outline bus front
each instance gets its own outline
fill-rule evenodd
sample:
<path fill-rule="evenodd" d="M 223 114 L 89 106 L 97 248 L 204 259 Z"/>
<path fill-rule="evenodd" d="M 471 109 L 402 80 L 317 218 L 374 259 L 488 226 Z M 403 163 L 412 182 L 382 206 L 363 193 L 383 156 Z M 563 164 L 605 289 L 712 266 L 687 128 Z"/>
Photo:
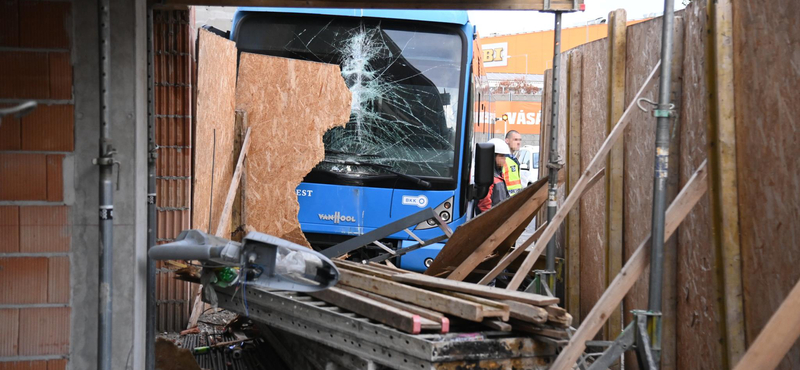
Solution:
<path fill-rule="evenodd" d="M 345 127 L 334 128 L 324 135 L 325 159 L 310 172 L 296 191 L 300 207 L 299 219 L 303 232 L 315 248 L 322 249 L 380 227 L 429 207 L 453 228 L 466 220 L 467 206 L 464 184 L 470 161 L 462 158 L 468 154 L 465 102 L 473 28 L 467 21 L 466 12 L 251 8 L 242 8 L 236 15 L 232 35 L 240 51 L 340 65 L 344 80 L 352 94 L 351 117 Z M 410 228 L 425 241 L 443 233 L 437 226 L 424 223 Z M 401 232 L 381 241 L 394 249 L 415 243 L 407 233 Z M 367 247 L 359 251 L 361 257 L 368 257 L 376 252 Z"/>

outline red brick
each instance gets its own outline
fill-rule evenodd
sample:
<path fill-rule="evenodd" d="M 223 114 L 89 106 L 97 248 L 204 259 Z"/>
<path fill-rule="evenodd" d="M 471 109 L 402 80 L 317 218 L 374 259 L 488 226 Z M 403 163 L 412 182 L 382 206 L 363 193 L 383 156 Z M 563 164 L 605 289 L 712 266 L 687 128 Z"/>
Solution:
<path fill-rule="evenodd" d="M 47 155 L 47 200 L 53 202 L 59 202 L 63 201 L 63 161 L 64 155 Z"/>
<path fill-rule="evenodd" d="M 19 33 L 20 43 L 20 47 L 45 48 L 51 48 L 68 49 L 70 45 L 71 11 L 71 4 L 67 2 L 22 1 L 19 10 L 20 17 L 19 24 L 20 29 Z"/>
<path fill-rule="evenodd" d="M 47 279 L 48 259 L 43 257 L 21 257 L 17 258 L 0 258 L 0 304 L 20 304 L 47 303 Z"/>
<path fill-rule="evenodd" d="M 68 252 L 70 248 L 71 231 L 68 219 L 68 206 L 22 206 L 20 209 L 20 252 L 27 253 L 54 252 Z"/>
<path fill-rule="evenodd" d="M 18 352 L 19 320 L 19 309 L 0 309 L 0 336 L 0 356 L 16 356 Z"/>
<path fill-rule="evenodd" d="M 19 14 L 19 6 L 17 0 L 0 0 L 0 46 L 11 47 L 16 47 L 19 43 L 19 22 L 18 18 Z"/>
<path fill-rule="evenodd" d="M 0 51 L 0 98 L 34 98 L 45 99 L 49 98 L 49 66 L 47 53 L 39 52 Z"/>
<path fill-rule="evenodd" d="M 72 151 L 74 147 L 74 109 L 73 105 L 43 105 L 38 107 L 30 114 L 22 118 L 21 127 L 21 131 L 22 150 L 49 151 Z"/>
<path fill-rule="evenodd" d="M 0 200 L 47 200 L 47 195 L 46 156 L 42 154 L 0 153 L 0 194 Z"/>
<path fill-rule="evenodd" d="M 30 361 L 8 362 L 0 362 L 0 370 L 48 370 L 48 362 L 43 360 L 37 361 Z"/>
<path fill-rule="evenodd" d="M 19 206 L 0 206 L 0 253 L 13 253 L 19 251 Z"/>
<path fill-rule="evenodd" d="M 60 53 L 50 52 L 49 57 L 50 95 L 50 99 L 62 99 L 69 100 L 72 96 L 73 72 L 69 53 Z"/>
<path fill-rule="evenodd" d="M 70 291 L 70 264 L 69 257 L 53 257 L 49 258 L 48 269 L 48 303 L 69 303 Z"/>
<path fill-rule="evenodd" d="M 20 309 L 20 323 L 19 356 L 45 355 L 64 355 L 68 354 L 69 346 L 70 324 L 70 307 L 55 307 L 53 308 L 26 308 Z"/>
<path fill-rule="evenodd" d="M 64 370 L 66 369 L 67 361 L 66 359 L 61 359 L 57 360 L 50 360 L 48 361 L 47 370 Z"/>
<path fill-rule="evenodd" d="M 20 150 L 21 143 L 20 120 L 13 115 L 11 115 L 0 118 L 0 150 Z M 4 104 L 0 106 L 4 108 L 11 105 Z"/>

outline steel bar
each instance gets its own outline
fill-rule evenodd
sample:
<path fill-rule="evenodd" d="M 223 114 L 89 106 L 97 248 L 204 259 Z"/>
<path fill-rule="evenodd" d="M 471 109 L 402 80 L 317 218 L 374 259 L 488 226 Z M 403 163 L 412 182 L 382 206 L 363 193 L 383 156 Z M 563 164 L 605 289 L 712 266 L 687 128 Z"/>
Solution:
<path fill-rule="evenodd" d="M 660 313 L 662 309 L 662 298 L 665 221 L 670 133 L 670 119 L 672 106 L 670 102 L 674 17 L 674 0 L 665 0 L 663 20 L 661 54 L 661 69 L 659 89 L 658 107 L 655 111 L 657 122 L 655 142 L 655 166 L 653 192 L 652 223 L 651 230 L 652 236 L 648 307 L 650 311 Z M 648 331 L 650 335 L 651 344 L 660 343 L 660 331 L 655 329 L 660 325 L 661 315 L 648 317 Z M 661 357 L 654 359 L 657 367 Z"/>
<path fill-rule="evenodd" d="M 561 26 L 562 12 L 555 12 L 555 23 L 554 50 L 552 78 L 552 95 L 550 145 L 549 162 L 548 166 L 549 182 L 547 210 L 547 220 L 550 225 L 557 211 L 558 172 L 560 168 L 560 159 L 558 153 L 558 131 L 560 83 L 561 35 Z M 547 245 L 546 260 L 546 271 L 549 272 L 546 284 L 550 287 L 550 291 L 555 292 L 555 273 L 555 262 L 556 240 L 551 238 Z"/>
<path fill-rule="evenodd" d="M 114 156 L 115 152 L 111 144 L 110 129 L 109 95 L 110 91 L 110 44 L 111 40 L 110 29 L 110 0 L 98 0 L 99 70 L 100 92 L 99 110 L 100 120 L 99 157 L 94 161 L 99 167 L 99 227 L 100 237 L 98 311 L 98 334 L 97 343 L 98 349 L 97 368 L 101 370 L 111 370 L 112 342 L 113 252 L 113 194 L 114 190 L 113 175 Z"/>
<path fill-rule="evenodd" d="M 157 231 L 156 192 L 156 172 L 157 144 L 155 140 L 156 131 L 155 125 L 154 70 L 153 9 L 148 7 L 147 14 L 147 47 L 148 53 L 147 57 L 148 75 L 148 146 L 149 154 L 148 158 L 147 213 L 147 252 L 156 244 Z M 146 300 L 145 323 L 145 370 L 155 370 L 155 336 L 156 298 L 155 294 L 156 286 L 156 265 L 154 260 L 148 257 L 147 266 Z"/>

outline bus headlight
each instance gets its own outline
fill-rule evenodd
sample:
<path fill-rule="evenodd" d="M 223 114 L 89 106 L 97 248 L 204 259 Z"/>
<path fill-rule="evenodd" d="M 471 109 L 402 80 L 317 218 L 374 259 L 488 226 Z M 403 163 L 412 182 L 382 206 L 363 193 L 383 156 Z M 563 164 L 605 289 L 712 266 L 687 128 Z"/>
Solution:
<path fill-rule="evenodd" d="M 438 215 L 440 219 L 446 223 L 450 223 L 453 218 L 453 205 L 454 197 L 451 197 L 446 200 L 434 208 L 434 212 Z M 422 230 L 429 229 L 437 227 L 436 223 L 432 220 L 428 220 L 417 225 L 415 230 Z"/>

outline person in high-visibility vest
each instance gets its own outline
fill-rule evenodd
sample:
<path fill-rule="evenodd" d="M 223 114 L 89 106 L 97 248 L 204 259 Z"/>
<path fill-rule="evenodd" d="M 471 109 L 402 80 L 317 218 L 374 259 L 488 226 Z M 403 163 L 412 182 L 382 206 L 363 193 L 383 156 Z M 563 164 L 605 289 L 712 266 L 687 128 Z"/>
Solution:
<path fill-rule="evenodd" d="M 505 148 L 509 148 L 509 152 L 505 155 L 505 159 L 502 168 L 502 175 L 504 182 L 509 194 L 512 196 L 520 192 L 523 188 L 521 183 L 520 172 L 520 168 L 519 164 L 511 155 L 510 147 L 506 144 L 504 140 L 497 138 L 495 138 L 488 141 L 496 146 L 494 147 L 502 146 Z"/>
<path fill-rule="evenodd" d="M 487 211 L 501 202 L 510 197 L 502 172 L 508 158 L 507 155 L 511 153 L 508 146 L 502 139 L 492 139 L 487 142 L 494 145 L 495 158 L 494 175 L 493 181 L 486 196 L 478 202 L 478 211 L 482 213 Z"/>

